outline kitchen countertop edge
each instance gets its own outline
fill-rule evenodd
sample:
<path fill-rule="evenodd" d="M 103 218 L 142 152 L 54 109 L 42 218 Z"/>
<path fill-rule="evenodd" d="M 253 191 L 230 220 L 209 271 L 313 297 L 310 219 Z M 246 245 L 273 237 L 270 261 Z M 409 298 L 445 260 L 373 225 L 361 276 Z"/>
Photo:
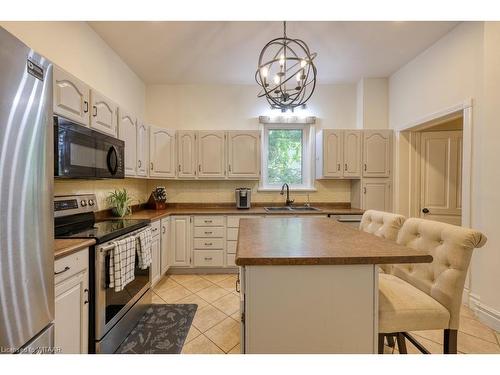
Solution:
<path fill-rule="evenodd" d="M 55 239 L 54 244 L 54 256 L 56 260 L 74 253 L 85 248 L 95 245 L 96 241 L 93 239 Z"/>

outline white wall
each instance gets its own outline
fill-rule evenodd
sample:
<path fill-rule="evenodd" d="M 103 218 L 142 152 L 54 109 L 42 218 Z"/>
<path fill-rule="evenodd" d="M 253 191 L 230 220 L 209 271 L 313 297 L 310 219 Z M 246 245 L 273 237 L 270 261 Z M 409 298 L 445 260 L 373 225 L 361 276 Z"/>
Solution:
<path fill-rule="evenodd" d="M 500 283 L 500 233 L 498 229 L 498 213 L 500 209 L 500 197 L 497 190 L 500 185 L 500 173 L 498 169 L 498 143 L 500 139 L 500 129 L 498 125 L 500 96 L 500 23 L 465 22 L 461 24 L 390 77 L 389 84 L 389 126 L 394 129 L 402 129 L 434 113 L 461 103 L 470 98 L 473 102 L 472 161 L 472 175 L 471 226 L 483 232 L 489 238 L 485 247 L 476 251 L 473 258 L 470 285 L 471 296 L 479 301 L 479 315 L 481 319 L 498 330 L 500 329 L 500 295 L 497 287 Z M 406 165 L 400 167 L 406 169 Z"/>
<path fill-rule="evenodd" d="M 144 117 L 145 97 L 145 86 L 142 81 L 121 59 L 90 27 L 86 22 L 0 22 L 0 26 L 4 28 L 35 50 L 114 101 L 120 106 L 140 117 Z"/>

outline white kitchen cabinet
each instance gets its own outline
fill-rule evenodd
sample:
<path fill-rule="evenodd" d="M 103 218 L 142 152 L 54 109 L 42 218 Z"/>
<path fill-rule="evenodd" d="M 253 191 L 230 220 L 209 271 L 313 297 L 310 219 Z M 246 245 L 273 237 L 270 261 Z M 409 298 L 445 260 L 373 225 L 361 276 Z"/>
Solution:
<path fill-rule="evenodd" d="M 152 260 L 150 272 L 151 274 L 151 283 L 153 287 L 160 279 L 161 277 L 161 253 L 160 255 L 161 249 L 161 236 L 153 236 L 151 244 L 151 252 Z"/>
<path fill-rule="evenodd" d="M 175 160 L 175 131 L 153 126 L 150 126 L 150 140 L 149 144 L 150 150 L 150 172 L 148 176 L 162 178 L 174 178 L 176 165 Z"/>
<path fill-rule="evenodd" d="M 177 174 L 178 178 L 195 178 L 197 174 L 197 169 L 198 165 L 197 160 L 197 146 L 196 142 L 197 138 L 195 131 L 177 131 L 177 155 L 178 169 Z"/>
<path fill-rule="evenodd" d="M 117 112 L 118 108 L 116 104 L 95 90 L 91 90 L 90 95 L 90 104 L 91 109 L 90 118 L 90 127 L 96 130 L 107 134 L 116 137 L 117 133 Z"/>
<path fill-rule="evenodd" d="M 162 276 L 168 271 L 169 267 L 169 261 L 168 256 L 170 244 L 170 220 L 167 216 L 167 218 L 161 219 L 161 238 L 160 265 L 161 263 L 160 270 Z"/>
<path fill-rule="evenodd" d="M 120 109 L 118 119 L 118 137 L 125 142 L 125 148 L 124 152 L 125 160 L 124 164 L 125 168 L 125 176 L 136 176 L 137 172 L 137 119 L 130 114 Z"/>
<path fill-rule="evenodd" d="M 363 130 L 363 177 L 389 177 L 390 175 L 392 136 L 392 130 Z"/>
<path fill-rule="evenodd" d="M 191 241 L 192 237 L 191 224 L 191 220 L 190 216 L 173 216 L 170 218 L 171 238 L 171 246 L 169 250 L 170 256 L 169 265 L 175 267 L 186 267 L 191 265 Z"/>
<path fill-rule="evenodd" d="M 225 165 L 225 131 L 198 131 L 198 177 L 203 178 L 209 178 L 216 179 L 225 178 L 226 174 Z"/>
<path fill-rule="evenodd" d="M 149 141 L 148 126 L 138 120 L 137 123 L 137 134 L 136 138 L 137 144 L 137 167 L 136 165 L 137 176 L 146 177 L 148 176 L 149 145 Z"/>
<path fill-rule="evenodd" d="M 365 210 L 371 209 L 376 210 L 390 212 L 392 207 L 391 196 L 391 183 L 390 179 L 384 178 L 370 178 L 368 179 L 363 179 L 362 184 L 362 208 Z"/>
<path fill-rule="evenodd" d="M 317 151 L 316 162 L 316 177 L 320 179 L 323 178 L 347 178 L 352 179 L 361 177 L 361 131 L 357 130 L 323 129 L 317 136 L 316 143 Z"/>
<path fill-rule="evenodd" d="M 260 175 L 261 157 L 260 149 L 261 141 L 260 131 L 229 131 L 227 134 L 227 153 L 228 159 L 227 172 L 228 178 L 237 179 L 258 179 Z"/>
<path fill-rule="evenodd" d="M 66 72 L 57 66 L 54 66 L 53 79 L 53 108 L 54 114 L 60 115 L 68 119 L 79 123 L 85 126 L 89 126 L 89 103 L 90 89 L 87 85 L 70 74 Z"/>
<path fill-rule="evenodd" d="M 55 347 L 60 348 L 62 353 L 69 354 L 84 354 L 88 352 L 89 308 L 88 251 L 88 247 L 70 255 L 56 260 L 54 265 L 55 277 Z"/>
<path fill-rule="evenodd" d="M 344 167 L 343 176 L 350 178 L 357 178 L 361 177 L 361 146 L 362 136 L 361 131 L 357 130 L 344 130 L 343 139 L 343 157 Z"/>

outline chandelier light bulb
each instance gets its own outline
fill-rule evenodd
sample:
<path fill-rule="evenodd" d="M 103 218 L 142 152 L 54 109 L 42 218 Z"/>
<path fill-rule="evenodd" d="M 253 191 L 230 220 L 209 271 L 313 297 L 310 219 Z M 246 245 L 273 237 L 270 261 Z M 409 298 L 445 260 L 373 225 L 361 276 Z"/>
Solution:
<path fill-rule="evenodd" d="M 300 64 L 301 68 L 304 68 L 307 64 L 306 60 L 302 59 Z"/>
<path fill-rule="evenodd" d="M 285 62 L 285 58 L 283 54 L 280 56 L 279 63 L 281 67 L 283 67 Z"/>
<path fill-rule="evenodd" d="M 261 75 L 265 78 L 267 78 L 268 74 L 268 69 L 267 67 L 263 67 L 261 70 Z"/>
<path fill-rule="evenodd" d="M 275 75 L 274 78 L 274 83 L 278 85 L 280 84 L 280 77 L 277 75 Z"/>
<path fill-rule="evenodd" d="M 302 78 L 302 73 L 299 71 L 296 76 L 297 83 L 298 82 L 300 82 Z"/>

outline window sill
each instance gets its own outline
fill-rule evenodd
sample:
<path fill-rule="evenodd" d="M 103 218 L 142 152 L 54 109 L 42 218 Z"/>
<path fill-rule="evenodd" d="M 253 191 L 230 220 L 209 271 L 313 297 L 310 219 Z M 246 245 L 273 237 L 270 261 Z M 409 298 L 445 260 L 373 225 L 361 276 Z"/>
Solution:
<path fill-rule="evenodd" d="M 299 188 L 295 188 L 291 187 L 290 190 L 291 193 L 300 192 L 315 192 L 318 190 L 317 189 L 312 187 L 310 188 L 304 188 L 306 187 Z M 279 192 L 281 191 L 281 187 L 273 188 L 275 187 L 260 187 L 256 189 L 259 192 Z"/>

